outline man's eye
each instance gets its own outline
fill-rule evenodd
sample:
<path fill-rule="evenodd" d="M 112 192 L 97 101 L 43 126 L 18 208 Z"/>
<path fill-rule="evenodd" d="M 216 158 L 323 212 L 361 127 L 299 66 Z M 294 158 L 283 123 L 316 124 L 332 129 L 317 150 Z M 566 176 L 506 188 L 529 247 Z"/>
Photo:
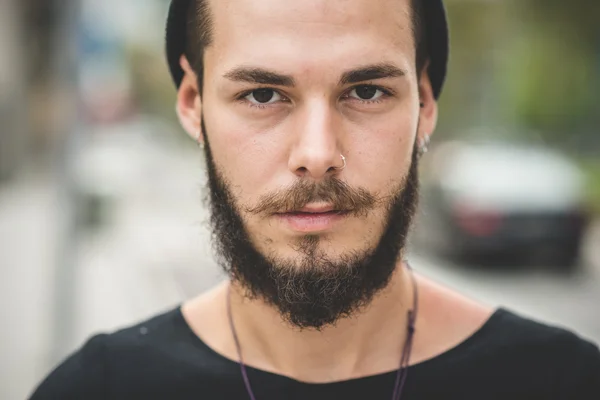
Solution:
<path fill-rule="evenodd" d="M 365 100 L 370 101 L 375 100 L 379 98 L 385 94 L 382 90 L 378 89 L 376 86 L 366 85 L 362 85 L 354 88 L 349 94 L 349 96 L 360 100 Z"/>
<path fill-rule="evenodd" d="M 254 104 L 268 104 L 276 102 L 282 100 L 282 96 L 273 89 L 262 88 L 264 89 L 258 89 L 254 90 L 244 97 L 245 99 Z"/>

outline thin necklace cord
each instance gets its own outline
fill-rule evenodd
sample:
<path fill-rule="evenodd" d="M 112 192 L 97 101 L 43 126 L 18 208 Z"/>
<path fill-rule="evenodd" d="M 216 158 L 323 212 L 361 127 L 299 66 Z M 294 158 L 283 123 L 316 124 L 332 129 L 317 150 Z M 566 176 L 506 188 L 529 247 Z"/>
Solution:
<path fill-rule="evenodd" d="M 239 360 L 240 367 L 242 376 L 244 381 L 247 392 L 251 400 L 256 400 L 250 384 L 250 383 L 245 365 L 243 361 L 240 343 L 234 323 L 231 309 L 230 292 L 230 287 L 229 285 L 227 296 L 227 306 L 230 329 L 233 335 L 234 340 Z"/>
<path fill-rule="evenodd" d="M 408 373 L 407 369 L 410 358 L 413 342 L 415 330 L 415 326 L 418 310 L 418 287 L 414 273 L 410 264 L 407 261 L 405 262 L 410 273 L 413 291 L 413 309 L 408 311 L 407 316 L 407 334 L 401 358 L 400 364 L 392 397 L 392 400 L 400 400 L 403 392 L 404 386 Z"/>
<path fill-rule="evenodd" d="M 398 371 L 396 375 L 392 400 L 400 400 L 402 395 L 407 376 L 407 369 L 410 358 L 413 342 L 415 330 L 415 326 L 418 310 L 418 288 L 415 276 L 409 263 L 406 262 L 411 278 L 413 290 L 413 308 L 407 312 L 407 336 L 403 348 Z M 229 286 L 227 296 L 227 310 L 230 328 L 234 340 L 239 362 L 241 373 L 248 395 L 251 400 L 256 400 L 255 396 L 252 389 L 248 375 L 247 369 L 243 360 L 240 342 L 233 319 L 231 303 L 231 286 Z"/>

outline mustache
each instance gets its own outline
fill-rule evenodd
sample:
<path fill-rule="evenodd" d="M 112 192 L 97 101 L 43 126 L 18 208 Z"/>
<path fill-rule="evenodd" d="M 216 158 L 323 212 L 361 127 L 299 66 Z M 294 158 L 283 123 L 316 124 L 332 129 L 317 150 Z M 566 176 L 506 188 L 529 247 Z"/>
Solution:
<path fill-rule="evenodd" d="M 248 213 L 267 215 L 297 211 L 310 203 L 323 202 L 329 203 L 336 210 L 349 212 L 359 216 L 364 215 L 384 200 L 376 194 L 372 194 L 364 188 L 354 188 L 338 178 L 333 177 L 319 183 L 311 180 L 298 180 L 289 188 L 261 196 L 256 206 L 245 208 Z"/>

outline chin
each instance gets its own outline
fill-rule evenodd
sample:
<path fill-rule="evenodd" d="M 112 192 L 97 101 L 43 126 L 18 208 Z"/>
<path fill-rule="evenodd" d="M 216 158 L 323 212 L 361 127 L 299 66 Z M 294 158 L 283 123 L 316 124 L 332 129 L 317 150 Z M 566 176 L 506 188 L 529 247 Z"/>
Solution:
<path fill-rule="evenodd" d="M 312 236 L 304 236 L 286 244 L 279 249 L 272 249 L 263 254 L 270 260 L 281 265 L 293 265 L 295 269 L 303 269 L 326 270 L 331 267 L 343 265 L 344 260 L 353 259 L 359 254 L 366 255 L 373 253 L 375 249 L 375 244 L 364 247 L 365 242 L 358 242 L 352 243 L 336 241 L 333 236 L 335 235 Z"/>

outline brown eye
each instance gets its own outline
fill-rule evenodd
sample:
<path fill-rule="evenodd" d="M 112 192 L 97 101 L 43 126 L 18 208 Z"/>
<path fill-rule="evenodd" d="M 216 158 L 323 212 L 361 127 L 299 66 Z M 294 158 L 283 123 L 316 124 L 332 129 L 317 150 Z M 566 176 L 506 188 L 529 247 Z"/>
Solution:
<path fill-rule="evenodd" d="M 281 95 L 272 89 L 264 88 L 254 90 L 248 94 L 245 98 L 252 103 L 257 104 L 266 104 L 281 100 Z"/>
<path fill-rule="evenodd" d="M 349 96 L 360 100 L 370 101 L 375 100 L 384 95 L 384 92 L 375 86 L 369 85 L 363 85 L 355 87 L 350 93 Z"/>
<path fill-rule="evenodd" d="M 356 88 L 356 94 L 362 99 L 368 100 L 373 98 L 376 95 L 377 89 L 371 86 L 361 86 Z"/>

